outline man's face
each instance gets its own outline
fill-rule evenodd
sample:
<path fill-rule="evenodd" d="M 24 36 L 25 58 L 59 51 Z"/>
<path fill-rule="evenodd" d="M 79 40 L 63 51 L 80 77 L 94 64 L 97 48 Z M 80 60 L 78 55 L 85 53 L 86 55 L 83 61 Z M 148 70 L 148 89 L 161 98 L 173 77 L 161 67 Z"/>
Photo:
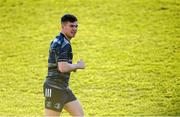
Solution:
<path fill-rule="evenodd" d="M 75 35 L 77 31 L 78 26 L 77 21 L 75 22 L 66 22 L 62 24 L 62 29 L 66 36 L 71 39 L 71 38 L 75 37 Z"/>

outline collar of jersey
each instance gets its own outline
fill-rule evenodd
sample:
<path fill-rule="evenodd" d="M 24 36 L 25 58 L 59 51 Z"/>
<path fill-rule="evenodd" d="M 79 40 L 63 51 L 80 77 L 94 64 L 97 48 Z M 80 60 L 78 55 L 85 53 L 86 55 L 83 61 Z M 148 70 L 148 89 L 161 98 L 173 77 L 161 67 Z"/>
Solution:
<path fill-rule="evenodd" d="M 62 32 L 60 32 L 60 36 L 61 34 L 70 44 L 70 42 Z"/>

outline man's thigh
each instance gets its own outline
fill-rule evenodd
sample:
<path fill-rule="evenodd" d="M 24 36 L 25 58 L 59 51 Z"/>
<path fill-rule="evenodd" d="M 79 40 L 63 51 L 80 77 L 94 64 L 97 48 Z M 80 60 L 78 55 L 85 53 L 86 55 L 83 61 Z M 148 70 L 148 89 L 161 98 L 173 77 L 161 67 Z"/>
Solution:
<path fill-rule="evenodd" d="M 69 102 L 64 105 L 64 109 L 69 112 L 72 116 L 84 116 L 84 113 L 81 105 L 79 101 L 78 100 L 74 100 L 74 101 Z"/>

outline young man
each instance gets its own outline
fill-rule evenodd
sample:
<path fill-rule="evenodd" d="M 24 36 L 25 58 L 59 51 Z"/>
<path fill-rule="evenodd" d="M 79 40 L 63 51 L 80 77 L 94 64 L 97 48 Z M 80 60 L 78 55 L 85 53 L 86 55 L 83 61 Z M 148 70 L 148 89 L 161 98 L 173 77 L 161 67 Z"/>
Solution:
<path fill-rule="evenodd" d="M 77 19 L 76 17 L 70 14 L 65 14 L 61 19 L 61 29 L 62 27 L 60 34 L 51 42 L 49 51 L 48 66 L 48 74 L 44 83 L 44 87 L 45 105 L 45 116 L 59 116 L 63 108 L 67 111 L 73 116 L 82 116 L 84 115 L 83 110 L 79 102 L 71 90 L 70 88 L 69 90 L 68 84 L 70 77 L 70 72 L 76 72 L 77 69 L 84 69 L 85 67 L 85 63 L 81 60 L 76 63 L 78 64 L 72 64 L 73 55 L 72 52 L 71 44 L 70 42 L 71 38 L 75 37 L 75 35 L 77 31 L 78 26 Z"/>

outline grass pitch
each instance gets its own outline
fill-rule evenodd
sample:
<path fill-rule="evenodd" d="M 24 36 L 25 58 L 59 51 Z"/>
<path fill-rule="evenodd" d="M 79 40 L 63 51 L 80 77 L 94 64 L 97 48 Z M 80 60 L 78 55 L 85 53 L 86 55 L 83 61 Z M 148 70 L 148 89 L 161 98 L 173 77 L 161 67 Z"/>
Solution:
<path fill-rule="evenodd" d="M 74 54 L 74 63 L 81 58 L 86 62 L 86 70 L 80 70 L 76 73 L 72 73 L 70 86 L 82 104 L 86 115 L 91 116 L 99 116 L 142 115 L 159 115 L 163 116 L 168 115 L 180 115 L 180 23 L 180 1 L 176 0 L 83 0 L 0 0 L 0 92 L 0 115 L 43 115 L 44 100 L 42 92 L 42 87 L 47 71 L 47 64 L 48 50 L 50 42 L 59 32 L 60 17 L 66 13 L 71 13 L 77 16 L 79 20 L 79 30 L 76 36 L 72 41 L 72 45 Z M 64 110 L 62 115 L 68 115 Z"/>

